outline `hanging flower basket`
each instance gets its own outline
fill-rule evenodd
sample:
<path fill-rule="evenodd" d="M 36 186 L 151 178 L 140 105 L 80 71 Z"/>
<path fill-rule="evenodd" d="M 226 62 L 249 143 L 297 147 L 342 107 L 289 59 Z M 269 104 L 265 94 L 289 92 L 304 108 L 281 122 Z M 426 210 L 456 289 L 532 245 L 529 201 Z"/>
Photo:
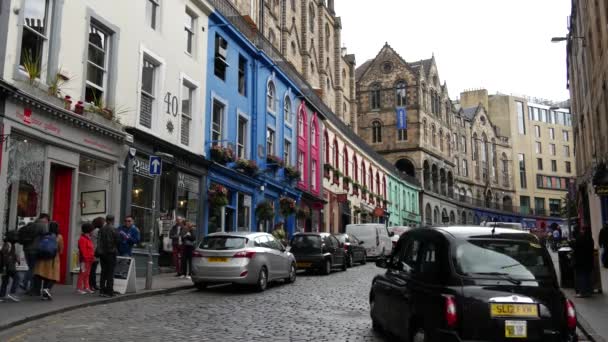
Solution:
<path fill-rule="evenodd" d="M 343 183 L 347 185 L 351 183 L 353 182 L 351 181 L 353 181 L 351 177 L 347 176 L 343 176 Z"/>
<path fill-rule="evenodd" d="M 259 203 L 256 207 L 256 211 L 255 211 L 258 221 L 262 221 L 269 220 L 273 219 L 274 215 L 274 209 L 273 205 L 271 201 L 266 200 L 264 201 Z"/>
<path fill-rule="evenodd" d="M 284 162 L 280 157 L 273 155 L 268 154 L 266 159 L 268 168 L 275 169 L 280 168 L 284 166 Z"/>
<path fill-rule="evenodd" d="M 300 171 L 296 169 L 297 168 L 290 166 L 284 167 L 285 177 L 291 180 L 298 179 L 299 179 L 301 175 Z"/>
<path fill-rule="evenodd" d="M 219 145 L 215 145 L 211 147 L 210 152 L 210 156 L 212 160 L 222 165 L 224 165 L 230 162 L 233 162 L 235 159 L 234 151 L 230 148 L 224 147 Z"/>
<path fill-rule="evenodd" d="M 221 185 L 217 184 L 212 184 L 208 192 L 208 199 L 212 207 L 221 207 L 225 206 L 229 203 L 228 200 L 228 192 L 227 188 Z"/>
<path fill-rule="evenodd" d="M 296 204 L 295 200 L 287 197 L 281 197 L 279 201 L 280 212 L 283 217 L 287 217 L 292 215 L 295 213 L 296 209 Z"/>
<path fill-rule="evenodd" d="M 365 186 L 363 186 L 362 189 L 362 193 L 364 194 L 368 194 L 369 192 L 368 188 Z"/>
<path fill-rule="evenodd" d="M 308 209 L 304 208 L 299 208 L 296 213 L 296 217 L 299 219 L 308 219 L 310 216 L 310 212 Z"/>
<path fill-rule="evenodd" d="M 236 161 L 236 169 L 241 172 L 242 172 L 251 176 L 256 175 L 259 169 L 256 162 L 254 160 L 240 159 Z"/>

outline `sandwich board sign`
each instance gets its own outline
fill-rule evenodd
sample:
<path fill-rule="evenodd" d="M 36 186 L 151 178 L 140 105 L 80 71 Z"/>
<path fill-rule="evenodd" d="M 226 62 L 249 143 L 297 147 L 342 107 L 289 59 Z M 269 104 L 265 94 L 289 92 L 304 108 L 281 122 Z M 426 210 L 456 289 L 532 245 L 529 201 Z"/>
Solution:
<path fill-rule="evenodd" d="M 136 292 L 135 263 L 135 259 L 130 257 L 122 257 L 118 256 L 116 264 L 114 271 L 114 279 L 113 290 L 121 294 L 132 293 Z"/>

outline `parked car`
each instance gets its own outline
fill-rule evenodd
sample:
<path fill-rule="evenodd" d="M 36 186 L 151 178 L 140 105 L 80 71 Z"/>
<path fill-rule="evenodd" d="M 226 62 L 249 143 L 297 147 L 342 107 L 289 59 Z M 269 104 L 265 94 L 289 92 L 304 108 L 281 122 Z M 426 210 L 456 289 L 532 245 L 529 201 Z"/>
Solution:
<path fill-rule="evenodd" d="M 370 310 L 373 328 L 377 330 L 384 330 L 409 341 L 504 341 L 509 340 L 544 341 L 576 341 L 576 314 L 574 306 L 560 290 L 551 258 L 535 236 L 524 231 L 500 228 L 463 226 L 413 229 L 402 235 L 391 258 L 377 260 L 377 266 L 387 268 L 387 272 L 373 279 L 370 295 Z"/>
<path fill-rule="evenodd" d="M 401 235 L 412 228 L 408 226 L 390 226 L 392 227 L 388 227 L 388 229 L 389 233 L 393 233 L 393 236 L 391 236 L 392 247 L 394 251 L 394 249 Z"/>
<path fill-rule="evenodd" d="M 229 283 L 254 285 L 260 291 L 265 291 L 269 282 L 282 279 L 289 283 L 296 281 L 296 261 L 294 255 L 288 251 L 281 243 L 268 233 L 232 232 L 229 233 L 212 233 L 205 237 L 196 248 L 193 254 L 193 269 L 192 280 L 199 289 L 204 289 L 209 283 Z"/>
<path fill-rule="evenodd" d="M 339 267 L 343 270 L 347 269 L 346 258 L 346 254 L 344 250 L 344 245 L 338 241 L 336 237 L 328 233 L 297 233 L 292 238 L 290 242 L 290 250 L 294 255 L 297 261 L 297 268 L 309 271 L 320 271 L 325 275 L 330 274 L 333 268 Z"/>
<path fill-rule="evenodd" d="M 384 224 L 370 223 L 368 224 L 350 224 L 346 226 L 346 233 L 354 235 L 363 242 L 363 247 L 365 247 L 367 258 L 375 258 L 381 256 L 390 256 L 392 249 L 391 237 L 393 234 L 388 232 L 388 231 Z"/>
<path fill-rule="evenodd" d="M 356 263 L 365 264 L 367 260 L 366 252 L 364 247 L 361 245 L 365 242 L 357 239 L 357 237 L 351 234 L 341 233 L 343 234 L 336 234 L 335 237 L 344 245 L 344 249 L 346 253 L 346 261 L 347 267 L 352 267 Z"/>

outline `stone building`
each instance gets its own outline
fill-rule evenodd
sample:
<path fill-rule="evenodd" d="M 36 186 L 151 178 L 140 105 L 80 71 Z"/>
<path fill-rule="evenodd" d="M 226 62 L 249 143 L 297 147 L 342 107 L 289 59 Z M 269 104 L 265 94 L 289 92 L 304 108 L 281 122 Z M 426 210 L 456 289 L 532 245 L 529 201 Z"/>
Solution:
<path fill-rule="evenodd" d="M 421 212 L 426 223 L 477 223 L 496 215 L 476 209 L 482 206 L 491 211 L 503 211 L 502 203 L 512 206 L 513 191 L 512 182 L 504 182 L 505 177 L 510 179 L 512 170 L 502 168 L 504 164 L 498 160 L 510 160 L 510 140 L 501 136 L 487 115 L 487 105 L 480 103 L 460 109 L 450 101 L 446 83 L 441 84 L 435 58 L 408 63 L 386 43 L 376 57 L 363 63 L 356 71 L 358 102 L 356 132 L 378 152 L 405 174 L 418 178 L 423 185 Z M 398 127 L 397 109 L 405 109 L 406 128 Z"/>
<path fill-rule="evenodd" d="M 580 225 L 591 225 L 596 243 L 599 229 L 604 224 L 608 223 L 608 171 L 606 165 L 608 161 L 608 92 L 607 82 L 608 74 L 608 56 L 605 52 L 608 47 L 608 4 L 602 1 L 597 2 L 573 0 L 567 39 L 568 85 L 570 90 L 572 110 L 575 114 L 573 123 L 574 141 L 576 149 L 576 187 L 580 221 Z"/>
<path fill-rule="evenodd" d="M 325 104 L 346 124 L 352 127 L 354 123 L 356 106 L 354 74 L 355 68 L 355 56 L 347 53 L 341 42 L 341 19 L 335 15 L 333 0 L 270 0 L 266 1 L 230 0 L 249 24 L 264 35 L 280 55 L 297 71 L 301 73 Z"/>

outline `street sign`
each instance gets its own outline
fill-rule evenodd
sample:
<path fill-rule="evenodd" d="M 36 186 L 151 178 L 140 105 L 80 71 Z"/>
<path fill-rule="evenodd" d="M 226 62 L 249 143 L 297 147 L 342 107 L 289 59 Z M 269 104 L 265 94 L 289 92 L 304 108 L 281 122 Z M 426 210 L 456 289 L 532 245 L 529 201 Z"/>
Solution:
<path fill-rule="evenodd" d="M 162 172 L 162 161 L 160 157 L 158 156 L 150 156 L 149 159 L 149 174 L 152 175 L 160 175 Z"/>

